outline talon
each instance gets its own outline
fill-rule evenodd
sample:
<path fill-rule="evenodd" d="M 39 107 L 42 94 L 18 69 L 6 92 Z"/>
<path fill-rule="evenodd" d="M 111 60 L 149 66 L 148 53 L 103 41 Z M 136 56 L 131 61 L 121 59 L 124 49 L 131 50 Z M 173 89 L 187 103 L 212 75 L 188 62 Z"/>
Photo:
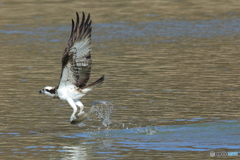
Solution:
<path fill-rule="evenodd" d="M 70 122 L 72 124 L 76 124 L 75 120 L 74 120 Z"/>
<path fill-rule="evenodd" d="M 70 123 L 72 124 L 76 124 L 76 120 L 79 119 L 79 116 L 73 116 L 72 118 L 71 116 Z"/>
<path fill-rule="evenodd" d="M 71 116 L 70 119 L 71 122 L 77 119 L 75 116 Z"/>
<path fill-rule="evenodd" d="M 79 118 L 80 117 L 84 115 L 86 113 L 83 111 L 80 113 L 79 113 L 77 117 Z"/>

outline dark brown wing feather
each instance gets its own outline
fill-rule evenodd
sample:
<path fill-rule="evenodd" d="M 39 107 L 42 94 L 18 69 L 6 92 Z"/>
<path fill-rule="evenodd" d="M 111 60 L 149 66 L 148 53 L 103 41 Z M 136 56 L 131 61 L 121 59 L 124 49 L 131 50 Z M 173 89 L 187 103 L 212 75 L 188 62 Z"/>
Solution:
<path fill-rule="evenodd" d="M 59 86 L 64 85 L 68 85 L 69 83 L 81 88 L 85 86 L 90 78 L 91 66 L 92 63 L 90 51 L 91 49 L 91 32 L 92 28 L 91 25 L 90 14 L 88 14 L 86 21 L 85 19 L 85 15 L 86 14 L 82 13 L 82 19 L 80 24 L 79 21 L 79 16 L 77 12 L 76 13 L 77 17 L 76 21 L 76 25 L 72 19 L 72 28 L 70 37 L 67 46 L 64 51 L 62 59 L 62 71 Z"/>

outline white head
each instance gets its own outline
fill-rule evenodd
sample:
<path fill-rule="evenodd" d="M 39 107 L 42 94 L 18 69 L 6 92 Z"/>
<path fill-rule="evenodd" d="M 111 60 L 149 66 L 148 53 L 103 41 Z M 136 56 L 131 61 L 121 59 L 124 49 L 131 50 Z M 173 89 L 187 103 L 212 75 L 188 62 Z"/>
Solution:
<path fill-rule="evenodd" d="M 54 97 L 56 93 L 56 88 L 54 87 L 47 86 L 45 87 L 38 92 L 40 93 L 44 93 L 44 94 L 49 96 Z"/>

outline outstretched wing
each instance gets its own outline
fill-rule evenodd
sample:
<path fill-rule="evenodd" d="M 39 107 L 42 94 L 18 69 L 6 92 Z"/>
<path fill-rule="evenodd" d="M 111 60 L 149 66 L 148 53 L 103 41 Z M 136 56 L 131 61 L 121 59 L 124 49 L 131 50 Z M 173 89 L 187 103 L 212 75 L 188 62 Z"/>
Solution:
<path fill-rule="evenodd" d="M 91 67 L 92 62 L 91 57 L 90 50 L 91 52 L 91 32 L 92 28 L 91 25 L 90 14 L 88 14 L 86 21 L 84 11 L 82 14 L 82 19 L 80 24 L 79 21 L 79 16 L 77 12 L 76 11 L 77 20 L 76 18 L 76 25 L 72 19 L 72 28 L 70 37 L 66 48 L 63 54 L 62 61 L 62 71 L 59 84 L 59 87 L 61 87 L 69 85 L 73 85 L 81 88 L 85 86 L 88 81 L 90 77 Z"/>

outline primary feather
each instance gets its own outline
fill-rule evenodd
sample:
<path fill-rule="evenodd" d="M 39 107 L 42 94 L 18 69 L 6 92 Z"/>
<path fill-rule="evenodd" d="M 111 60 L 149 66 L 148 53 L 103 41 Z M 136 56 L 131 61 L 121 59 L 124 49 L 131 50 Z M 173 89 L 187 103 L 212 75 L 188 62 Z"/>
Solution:
<path fill-rule="evenodd" d="M 69 83 L 73 84 L 80 88 L 86 86 L 87 83 L 90 77 L 91 67 L 92 62 L 91 57 L 90 50 L 91 52 L 91 30 L 92 30 L 90 18 L 90 14 L 88 14 L 88 16 L 86 20 L 85 19 L 85 15 L 86 14 L 82 13 L 82 20 L 80 24 L 79 21 L 79 17 L 78 13 L 76 13 L 77 17 L 77 21 L 75 25 L 73 19 L 72 22 L 72 28 L 70 37 L 67 46 L 64 51 L 62 59 L 62 72 L 60 80 L 59 87 L 69 85 Z"/>

